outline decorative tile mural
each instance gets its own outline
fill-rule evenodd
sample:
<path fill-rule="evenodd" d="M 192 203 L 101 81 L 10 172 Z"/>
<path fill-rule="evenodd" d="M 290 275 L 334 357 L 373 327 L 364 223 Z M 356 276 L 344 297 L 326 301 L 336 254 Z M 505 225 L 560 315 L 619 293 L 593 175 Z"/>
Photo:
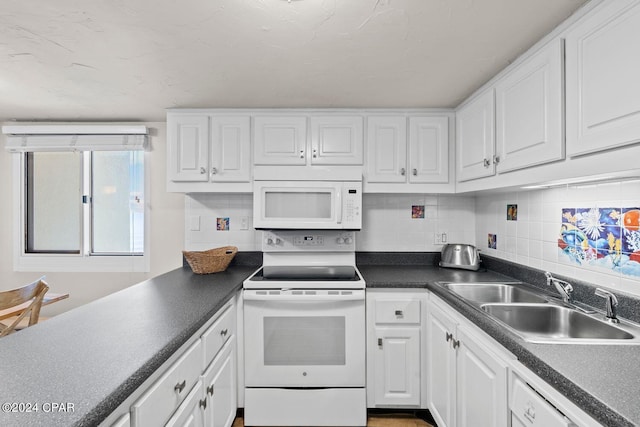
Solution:
<path fill-rule="evenodd" d="M 508 204 L 507 207 L 507 220 L 510 221 L 517 221 L 517 213 L 518 207 L 517 209 L 517 204 Z"/>
<path fill-rule="evenodd" d="M 640 276 L 640 208 L 562 208 L 562 222 L 558 243 L 558 247 L 573 260 L 580 265 L 592 265 L 614 270 L 623 274 L 633 276 Z"/>

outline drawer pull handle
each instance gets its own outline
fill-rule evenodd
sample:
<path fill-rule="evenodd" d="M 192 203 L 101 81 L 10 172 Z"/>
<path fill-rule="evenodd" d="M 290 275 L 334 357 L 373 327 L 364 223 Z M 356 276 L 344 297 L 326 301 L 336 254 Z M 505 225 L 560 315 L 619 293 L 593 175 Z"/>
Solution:
<path fill-rule="evenodd" d="M 403 316 L 403 311 L 401 310 L 395 310 L 395 315 L 398 316 Z"/>
<path fill-rule="evenodd" d="M 182 392 L 186 385 L 186 380 L 181 381 L 183 382 L 177 384 L 174 386 L 174 390 L 180 393 Z"/>
<path fill-rule="evenodd" d="M 204 399 L 199 401 L 199 407 L 203 409 L 206 409 L 207 405 L 207 403 L 206 398 Z"/>
<path fill-rule="evenodd" d="M 381 349 L 383 345 L 383 341 L 382 338 L 378 338 L 378 345 Z"/>
<path fill-rule="evenodd" d="M 220 334 L 223 338 L 224 337 L 227 335 L 228 331 L 228 329 L 223 329 L 225 330 L 221 330 Z"/>
<path fill-rule="evenodd" d="M 446 335 L 446 341 L 449 342 L 453 337 L 453 335 L 452 334 L 447 332 Z"/>
<path fill-rule="evenodd" d="M 211 396 L 213 396 L 214 392 L 214 385 L 212 385 L 207 387 L 206 392 Z"/>

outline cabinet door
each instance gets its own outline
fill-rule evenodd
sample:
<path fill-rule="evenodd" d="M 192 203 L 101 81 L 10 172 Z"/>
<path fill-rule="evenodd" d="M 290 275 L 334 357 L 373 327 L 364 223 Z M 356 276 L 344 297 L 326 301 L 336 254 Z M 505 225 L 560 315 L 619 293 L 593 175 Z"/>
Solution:
<path fill-rule="evenodd" d="M 212 142 L 211 159 L 211 180 L 214 182 L 249 182 L 251 178 L 250 143 L 250 116 L 240 116 L 238 117 L 212 117 L 211 122 L 211 138 Z"/>
<path fill-rule="evenodd" d="M 367 182 L 406 182 L 406 148 L 407 144 L 406 125 L 406 118 L 394 116 L 392 117 L 369 117 L 367 120 Z"/>
<path fill-rule="evenodd" d="M 420 327 L 414 327 L 398 328 L 376 327 L 376 336 L 378 347 L 374 355 L 375 361 L 375 405 L 395 405 L 418 406 L 420 401 Z"/>
<path fill-rule="evenodd" d="M 569 31 L 566 37 L 566 74 L 567 96 L 566 106 L 567 122 L 567 153 L 571 156 L 603 150 L 640 141 L 640 65 L 640 56 L 638 48 L 640 37 L 640 3 L 636 0 L 613 0 L 604 3 L 583 19 Z"/>
<path fill-rule="evenodd" d="M 563 78 L 562 74 L 563 58 L 562 40 L 557 39 L 521 64 L 495 85 L 496 101 L 496 159 L 498 173 L 564 159 L 563 111 Z"/>
<path fill-rule="evenodd" d="M 306 165 L 306 117 L 269 117 L 261 116 L 254 119 L 253 139 L 254 143 L 254 163 L 258 165 Z"/>
<path fill-rule="evenodd" d="M 455 396 L 456 374 L 455 354 L 450 343 L 455 332 L 455 322 L 431 302 L 427 312 L 427 369 L 429 409 L 439 427 L 453 427 L 455 420 Z"/>
<path fill-rule="evenodd" d="M 166 424 L 165 427 L 204 427 L 204 413 L 207 407 L 207 401 L 203 395 L 202 386 L 201 382 L 198 382 L 185 400 Z"/>
<path fill-rule="evenodd" d="M 439 183 L 448 182 L 449 167 L 449 128 L 448 117 L 410 117 L 409 122 L 409 182 L 416 183 Z"/>
<path fill-rule="evenodd" d="M 495 356 L 489 351 L 477 340 L 466 334 L 463 327 L 459 327 L 457 331 L 456 343 L 457 351 L 457 370 L 456 377 L 457 403 L 456 426 L 461 427 L 485 426 L 502 427 L 507 427 L 509 419 L 507 385 L 507 364 L 500 358 Z"/>
<path fill-rule="evenodd" d="M 494 90 L 490 89 L 458 110 L 456 114 L 457 168 L 457 180 L 462 181 L 494 175 L 495 167 L 493 160 L 495 142 L 494 101 Z"/>
<path fill-rule="evenodd" d="M 311 163 L 325 165 L 362 165 L 363 161 L 363 121 L 362 117 L 352 116 L 344 116 L 336 117 L 328 116 L 326 117 L 311 117 L 311 144 L 312 150 Z"/>
<path fill-rule="evenodd" d="M 231 337 L 217 356 L 212 364 L 203 375 L 202 378 L 208 403 L 205 419 L 205 426 L 210 427 L 230 427 L 235 419 L 237 407 L 237 389 L 235 362 L 236 358 L 235 347 L 235 337 Z"/>
<path fill-rule="evenodd" d="M 209 174 L 208 162 L 209 154 L 209 117 L 205 115 L 184 115 L 174 116 L 169 114 L 167 118 L 168 170 L 169 179 L 176 182 L 191 181 L 209 181 Z"/>

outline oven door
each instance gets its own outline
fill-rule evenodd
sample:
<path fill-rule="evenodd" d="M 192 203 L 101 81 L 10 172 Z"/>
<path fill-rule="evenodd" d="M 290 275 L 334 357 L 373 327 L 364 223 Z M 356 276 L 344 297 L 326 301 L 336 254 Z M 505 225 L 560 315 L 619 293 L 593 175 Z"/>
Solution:
<path fill-rule="evenodd" d="M 365 290 L 306 290 L 244 290 L 245 383 L 247 387 L 363 387 L 365 383 Z"/>

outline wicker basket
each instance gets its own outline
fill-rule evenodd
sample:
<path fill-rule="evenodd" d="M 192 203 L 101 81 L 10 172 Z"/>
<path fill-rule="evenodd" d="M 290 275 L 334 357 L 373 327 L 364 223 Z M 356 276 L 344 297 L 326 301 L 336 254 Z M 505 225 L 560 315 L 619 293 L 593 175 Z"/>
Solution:
<path fill-rule="evenodd" d="M 238 248 L 234 246 L 227 246 L 203 251 L 182 251 L 183 255 L 195 274 L 207 274 L 225 271 L 231 261 L 234 257 L 238 250 Z"/>

